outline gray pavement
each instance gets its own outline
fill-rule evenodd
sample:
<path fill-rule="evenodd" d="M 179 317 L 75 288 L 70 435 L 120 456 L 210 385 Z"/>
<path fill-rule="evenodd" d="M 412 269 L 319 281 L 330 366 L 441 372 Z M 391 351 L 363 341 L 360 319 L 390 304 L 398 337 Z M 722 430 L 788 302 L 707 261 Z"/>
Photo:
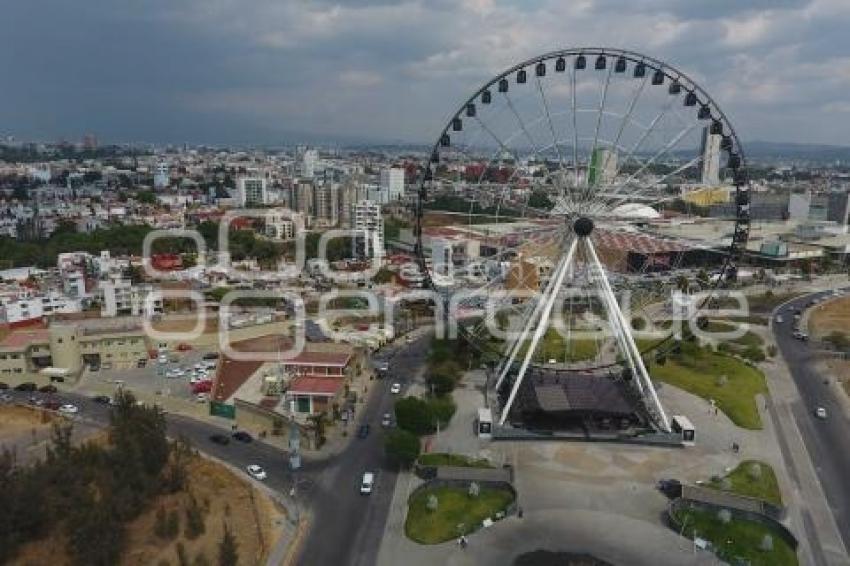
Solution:
<path fill-rule="evenodd" d="M 793 324 L 788 316 L 783 323 L 775 323 L 775 314 L 771 319 L 771 326 L 780 354 L 773 377 L 769 382 L 773 399 L 773 412 L 787 444 L 785 451 L 802 506 L 806 528 L 805 534 L 820 553 L 815 552 L 816 563 L 850 564 L 847 549 L 850 544 L 850 435 L 850 423 L 844 411 L 844 404 L 834 396 L 839 392 L 824 383 L 824 376 L 818 372 L 815 356 L 810 347 L 810 342 L 796 341 L 792 336 Z M 781 305 L 776 311 L 792 308 L 804 308 L 811 296 L 805 296 Z M 825 407 L 830 415 L 825 421 L 816 417 L 813 412 L 817 406 Z"/>

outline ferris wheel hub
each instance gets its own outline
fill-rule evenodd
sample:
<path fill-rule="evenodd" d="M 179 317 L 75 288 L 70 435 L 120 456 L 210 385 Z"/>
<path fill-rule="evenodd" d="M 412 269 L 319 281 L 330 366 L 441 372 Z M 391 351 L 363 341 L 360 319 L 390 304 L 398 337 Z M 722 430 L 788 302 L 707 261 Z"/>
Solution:
<path fill-rule="evenodd" d="M 582 216 L 575 221 L 573 225 L 573 229 L 577 236 L 582 237 L 587 237 L 593 232 L 594 225 L 593 221 L 588 217 Z"/>

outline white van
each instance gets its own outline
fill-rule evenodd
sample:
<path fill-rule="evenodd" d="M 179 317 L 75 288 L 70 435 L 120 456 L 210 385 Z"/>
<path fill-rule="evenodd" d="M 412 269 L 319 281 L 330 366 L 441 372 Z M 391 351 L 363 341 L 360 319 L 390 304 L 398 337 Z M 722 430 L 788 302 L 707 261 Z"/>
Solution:
<path fill-rule="evenodd" d="M 374 472 L 364 472 L 360 488 L 360 493 L 366 495 L 371 494 L 374 484 Z"/>

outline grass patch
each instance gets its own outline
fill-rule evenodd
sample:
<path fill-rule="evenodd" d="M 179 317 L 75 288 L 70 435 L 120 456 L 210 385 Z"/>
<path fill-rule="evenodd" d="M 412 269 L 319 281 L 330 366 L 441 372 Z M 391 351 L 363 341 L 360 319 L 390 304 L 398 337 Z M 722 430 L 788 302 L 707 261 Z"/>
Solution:
<path fill-rule="evenodd" d="M 766 393 L 765 377 L 760 371 L 732 357 L 703 348 L 683 344 L 682 353 L 668 356 L 662 366 L 653 360 L 653 356 L 648 356 L 650 363 L 648 369 L 653 378 L 677 387 L 706 399 L 714 399 L 718 407 L 722 411 L 738 426 L 749 429 L 761 429 L 762 427 L 756 404 L 755 395 Z"/>
<path fill-rule="evenodd" d="M 737 467 L 724 477 L 729 483 L 729 492 L 763 500 L 778 506 L 782 505 L 781 492 L 774 472 L 771 466 L 763 462 L 752 460 L 747 460 L 740 463 Z M 710 482 L 705 486 L 715 489 L 722 490 L 724 481 L 718 479 Z M 760 473 L 754 472 L 755 465 L 760 469 Z"/>
<path fill-rule="evenodd" d="M 678 522 L 685 525 L 684 534 L 690 538 L 694 538 L 694 530 L 698 537 L 711 541 L 716 555 L 723 560 L 734 564 L 737 559 L 742 559 L 753 565 L 774 566 L 793 566 L 798 564 L 796 552 L 774 529 L 760 523 L 733 518 L 728 524 L 720 521 L 715 512 L 698 509 L 688 509 L 679 511 L 675 518 Z M 760 549 L 764 535 L 772 535 L 773 543 L 772 551 Z"/>
<path fill-rule="evenodd" d="M 548 363 L 552 358 L 558 363 L 575 363 L 594 359 L 598 354 L 597 340 L 590 338 L 569 338 L 562 336 L 555 328 L 549 328 L 539 344 L 533 358 L 536 363 Z M 520 350 L 520 356 L 524 355 L 528 347 L 527 343 Z M 587 330 L 581 333 L 586 335 Z"/>
<path fill-rule="evenodd" d="M 422 544 L 435 544 L 451 540 L 478 527 L 485 518 L 492 517 L 499 511 L 504 511 L 515 497 L 511 492 L 503 489 L 481 488 L 478 497 L 470 497 L 466 489 L 455 487 L 437 487 L 423 489 L 412 496 L 408 502 L 409 506 L 405 524 L 405 534 L 411 539 Z M 433 512 L 427 508 L 428 497 L 433 494 L 437 497 L 438 506 Z"/>
<path fill-rule="evenodd" d="M 455 466 L 464 467 L 493 468 L 492 464 L 485 458 L 474 459 L 464 455 L 447 453 L 428 453 L 420 455 L 418 462 L 419 464 L 425 466 Z"/>

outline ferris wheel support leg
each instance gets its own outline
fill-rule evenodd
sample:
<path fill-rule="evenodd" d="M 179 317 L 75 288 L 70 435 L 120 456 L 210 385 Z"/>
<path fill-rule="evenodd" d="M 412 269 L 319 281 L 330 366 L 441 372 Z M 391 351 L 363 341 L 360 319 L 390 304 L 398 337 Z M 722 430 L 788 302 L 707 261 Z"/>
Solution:
<path fill-rule="evenodd" d="M 570 255 L 569 251 L 561 259 L 553 273 L 543 293 L 538 299 L 537 304 L 528 318 L 522 331 L 514 341 L 511 347 L 509 356 L 501 369 L 500 374 L 495 386 L 497 392 L 502 383 L 513 365 L 520 350 L 529 333 L 545 308 L 546 299 L 552 294 L 556 281 L 556 274 L 562 269 L 566 269 Z M 569 249 L 574 251 L 576 242 L 574 239 Z"/>
<path fill-rule="evenodd" d="M 543 308 L 540 313 L 540 320 L 536 327 L 532 338 L 514 382 L 510 394 L 501 414 L 499 425 L 502 426 L 506 420 L 532 358 L 541 339 L 547 330 L 550 316 L 556 299 L 563 284 L 575 254 L 579 238 L 574 238 L 570 244 L 567 253 L 562 259 L 547 288 L 548 293 L 543 295 L 540 299 Z M 519 346 L 524 343 L 530 328 L 527 327 L 518 342 Z M 554 285 L 550 284 L 554 281 Z"/>
<path fill-rule="evenodd" d="M 604 274 L 604 269 L 598 257 L 591 241 L 587 238 L 586 245 L 593 263 L 601 275 L 600 280 L 603 291 L 607 296 L 608 301 L 612 308 L 612 314 L 618 321 L 617 327 L 624 338 L 627 348 L 627 354 L 636 370 L 634 378 L 643 382 L 644 400 L 657 415 L 658 421 L 657 425 L 665 432 L 671 432 L 670 424 L 667 416 L 661 404 L 631 332 L 631 329 L 617 303 L 616 298 L 606 276 Z"/>

